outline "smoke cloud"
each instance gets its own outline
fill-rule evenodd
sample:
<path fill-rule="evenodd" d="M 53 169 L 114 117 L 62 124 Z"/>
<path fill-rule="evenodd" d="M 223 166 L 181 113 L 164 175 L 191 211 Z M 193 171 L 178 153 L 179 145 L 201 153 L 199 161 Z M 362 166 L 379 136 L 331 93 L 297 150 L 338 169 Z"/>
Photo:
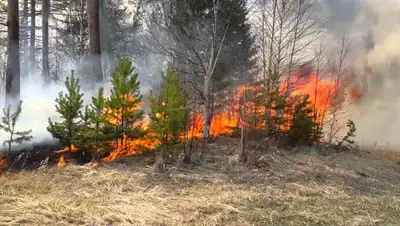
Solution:
<path fill-rule="evenodd" d="M 381 145 L 389 145 L 394 148 L 400 148 L 400 141 L 397 136 L 400 131 L 400 98 L 400 41 L 400 1 L 396 0 L 324 0 L 325 9 L 329 11 L 336 20 L 336 25 L 331 34 L 337 38 L 345 32 L 355 38 L 352 39 L 353 53 L 356 52 L 357 58 L 355 62 L 360 65 L 359 80 L 365 79 L 366 82 L 360 89 L 363 98 L 357 103 L 352 103 L 349 107 L 357 128 L 357 141 L 365 145 L 369 145 L 376 142 Z"/>

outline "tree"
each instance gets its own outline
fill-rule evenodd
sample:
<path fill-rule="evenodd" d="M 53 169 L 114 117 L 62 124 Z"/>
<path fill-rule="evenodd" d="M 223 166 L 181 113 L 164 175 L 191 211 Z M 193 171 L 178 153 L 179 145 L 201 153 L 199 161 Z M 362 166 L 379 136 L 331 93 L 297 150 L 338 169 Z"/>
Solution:
<path fill-rule="evenodd" d="M 155 12 L 152 17 L 151 35 L 154 40 L 156 50 L 165 55 L 171 58 L 172 64 L 174 68 L 180 75 L 185 86 L 187 93 L 191 93 L 191 98 L 200 99 L 203 106 L 203 136 L 204 140 L 208 140 L 210 136 L 210 128 L 212 117 L 212 110 L 214 95 L 213 91 L 216 84 L 214 83 L 217 73 L 215 73 L 218 67 L 223 64 L 220 60 L 225 46 L 230 22 L 231 14 L 230 1 L 216 0 L 200 1 L 176 0 L 167 2 L 158 3 L 154 6 Z M 169 43 L 163 43 L 164 40 Z M 161 34 L 156 32 L 161 31 Z"/>
<path fill-rule="evenodd" d="M 19 10 L 18 1 L 12 0 L 8 0 L 8 19 L 7 23 L 8 29 L 8 42 L 7 53 L 8 51 L 7 60 L 6 83 L 6 105 L 16 106 L 12 103 L 17 103 L 20 99 L 20 57 L 19 50 L 20 52 L 19 41 Z"/>
<path fill-rule="evenodd" d="M 47 129 L 52 135 L 55 138 L 59 140 L 63 144 L 67 145 L 69 151 L 73 151 L 72 145 L 77 143 L 81 140 L 80 133 L 82 128 L 82 124 L 80 118 L 81 113 L 81 109 L 83 106 L 83 95 L 80 91 L 79 80 L 75 78 L 74 73 L 66 79 L 65 84 L 67 89 L 67 93 L 60 92 L 59 96 L 56 100 L 56 110 L 60 116 L 63 121 L 59 122 L 53 122 L 49 117 L 49 125 Z"/>
<path fill-rule="evenodd" d="M 11 108 L 10 104 L 7 108 L 8 109 L 3 109 L 3 114 L 5 115 L 1 117 L 2 121 L 0 123 L 0 129 L 4 130 L 5 132 L 9 134 L 9 140 L 6 140 L 3 145 L 7 145 L 8 143 L 8 155 L 12 154 L 11 153 L 11 149 L 12 143 L 17 143 L 19 144 L 25 141 L 30 141 L 33 137 L 29 134 L 31 134 L 32 130 L 24 131 L 16 131 L 16 124 L 19 118 L 20 114 L 22 110 L 22 101 L 20 101 L 14 113 L 11 113 Z"/>
<path fill-rule="evenodd" d="M 266 132 L 269 133 L 269 130 L 273 129 L 272 118 L 277 116 L 283 112 L 275 112 L 275 116 L 272 115 L 272 108 L 279 97 L 280 93 L 281 83 L 284 79 L 286 81 L 284 93 L 287 99 L 293 88 L 293 79 L 291 79 L 295 67 L 305 61 L 311 60 L 299 54 L 303 51 L 306 51 L 309 46 L 317 39 L 323 30 L 321 24 L 323 22 L 319 17 L 315 15 L 315 9 L 317 5 L 317 1 L 313 0 L 300 0 L 296 1 L 284 0 L 256 0 L 255 5 L 258 10 L 257 19 L 254 24 L 257 37 L 257 43 L 260 47 L 261 60 L 260 64 L 262 75 L 262 81 L 264 92 L 264 105 L 266 113 L 264 121 L 266 125 Z M 291 109 L 290 107 L 285 110 Z"/>
<path fill-rule="evenodd" d="M 90 58 L 92 68 L 92 72 L 93 76 L 95 82 L 100 83 L 104 82 L 103 81 L 102 69 L 101 56 L 100 35 L 99 12 L 99 0 L 88 0 L 89 23 L 90 48 L 90 52 L 91 54 Z"/>
<path fill-rule="evenodd" d="M 151 121 L 150 126 L 151 131 L 156 134 L 161 146 L 161 158 L 164 159 L 166 153 L 168 153 L 169 146 L 181 143 L 182 141 L 181 137 L 182 137 L 186 129 L 188 113 L 186 100 L 186 96 L 180 84 L 177 74 L 169 67 L 167 72 L 162 74 L 162 87 L 161 92 L 157 95 L 151 94 L 150 98 L 150 109 L 151 107 L 150 117 Z M 190 157 L 185 152 L 185 161 L 189 161 Z"/>
<path fill-rule="evenodd" d="M 48 81 L 50 80 L 49 65 L 49 26 L 50 6 L 50 0 L 42 0 L 42 65 L 43 75 L 44 79 Z"/>
<path fill-rule="evenodd" d="M 138 128 L 134 127 L 135 124 L 142 119 L 144 112 L 139 109 L 142 97 L 139 88 L 138 75 L 134 72 L 134 68 L 131 60 L 127 58 L 123 58 L 120 62 L 118 67 L 112 76 L 112 85 L 111 94 L 107 108 L 106 115 L 110 122 L 114 126 L 115 132 L 114 139 L 119 139 L 125 137 L 134 138 L 142 136 L 142 131 Z"/>
<path fill-rule="evenodd" d="M 31 2 L 31 12 L 30 17 L 31 15 L 30 32 L 30 69 L 31 73 L 35 74 L 36 72 L 36 0 L 30 0 Z"/>
<path fill-rule="evenodd" d="M 90 106 L 86 106 L 85 113 L 81 115 L 82 120 L 85 126 L 83 128 L 82 135 L 82 139 L 80 143 L 84 148 L 92 152 L 92 162 L 99 161 L 100 159 L 100 154 L 105 152 L 108 148 L 107 142 L 110 140 L 110 133 L 107 129 L 108 125 L 108 121 L 106 115 L 104 114 L 104 110 L 107 106 L 107 101 L 104 97 L 104 88 L 99 88 L 97 96 L 92 97 L 92 103 Z"/>
<path fill-rule="evenodd" d="M 290 127 L 288 132 L 289 138 L 290 143 L 292 144 L 307 143 L 313 141 L 318 141 L 321 137 L 321 127 L 318 122 L 314 121 L 313 114 L 313 109 L 312 104 L 309 100 L 309 96 L 298 96 L 294 101 L 294 113 L 291 120 Z M 314 128 L 320 128 L 317 130 Z"/>

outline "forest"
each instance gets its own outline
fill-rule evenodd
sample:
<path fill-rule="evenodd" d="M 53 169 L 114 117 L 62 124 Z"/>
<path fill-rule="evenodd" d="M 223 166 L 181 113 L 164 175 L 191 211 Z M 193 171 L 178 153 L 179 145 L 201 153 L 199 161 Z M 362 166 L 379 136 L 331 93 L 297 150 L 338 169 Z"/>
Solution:
<path fill-rule="evenodd" d="M 388 28 L 384 10 L 394 17 L 398 3 L 388 3 L 388 9 L 365 0 L 353 0 L 341 5 L 328 0 L 78 0 L 69 1 L 49 0 L 0 0 L 0 105 L 3 110 L 0 116 L 0 140 L 3 144 L 0 154 L 0 225 L 284 225 L 390 225 L 400 221 L 400 155 L 397 151 L 395 106 L 388 104 L 397 94 L 389 85 L 398 80 L 396 46 L 390 41 L 397 33 Z M 362 10 L 351 12 L 353 4 L 366 6 Z M 366 18 L 379 18 L 371 26 Z M 360 35 L 356 31 L 357 25 L 364 33 Z"/>

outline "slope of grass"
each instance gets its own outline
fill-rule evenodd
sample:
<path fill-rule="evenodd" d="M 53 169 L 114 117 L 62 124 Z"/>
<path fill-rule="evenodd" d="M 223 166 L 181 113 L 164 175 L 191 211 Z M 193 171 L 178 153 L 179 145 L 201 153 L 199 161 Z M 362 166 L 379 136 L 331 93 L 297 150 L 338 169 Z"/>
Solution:
<path fill-rule="evenodd" d="M 0 179 L 0 225 L 105 225 L 109 223 L 113 225 L 295 225 L 397 225 L 400 221 L 400 165 L 393 162 L 368 155 L 341 153 L 322 156 L 316 152 L 298 151 L 294 153 L 271 151 L 264 155 L 266 167 L 260 168 L 238 164 L 228 145 L 214 145 L 203 163 L 186 167 L 175 167 L 164 173 L 155 173 L 151 167 L 146 167 L 142 158 L 129 158 L 97 168 L 70 166 L 61 169 L 51 168 L 38 171 L 9 175 Z M 261 154 L 253 154 L 251 159 L 258 159 Z"/>

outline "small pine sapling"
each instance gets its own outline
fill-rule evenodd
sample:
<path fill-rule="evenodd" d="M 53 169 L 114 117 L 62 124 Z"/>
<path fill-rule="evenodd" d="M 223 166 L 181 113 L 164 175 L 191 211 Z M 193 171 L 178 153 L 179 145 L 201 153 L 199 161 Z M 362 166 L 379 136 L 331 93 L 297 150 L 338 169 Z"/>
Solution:
<path fill-rule="evenodd" d="M 32 130 L 24 131 L 16 131 L 16 124 L 19 118 L 20 114 L 22 110 L 22 101 L 20 101 L 14 113 L 11 113 L 11 105 L 10 105 L 5 109 L 3 109 L 3 112 L 4 116 L 2 116 L 0 124 L 0 129 L 4 130 L 5 132 L 9 134 L 9 140 L 4 141 L 3 145 L 5 146 L 8 145 L 8 153 L 10 156 L 11 152 L 11 149 L 12 143 L 17 143 L 19 144 L 23 142 L 31 140 L 33 137 L 29 134 L 31 134 Z"/>
<path fill-rule="evenodd" d="M 61 92 L 60 91 L 59 96 L 56 100 L 56 111 L 60 114 L 62 121 L 60 122 L 53 122 L 49 117 L 49 125 L 47 129 L 51 134 L 54 138 L 58 139 L 61 143 L 68 146 L 68 150 L 72 152 L 72 145 L 78 143 L 80 139 L 80 135 L 82 127 L 82 123 L 80 118 L 81 110 L 83 106 L 83 93 L 80 92 L 79 79 L 75 78 L 72 71 L 72 75 L 66 79 L 65 85 L 67 89 L 67 93 Z"/>
<path fill-rule="evenodd" d="M 357 129 L 356 130 L 355 123 L 350 119 L 349 119 L 346 124 L 346 125 L 348 129 L 347 133 L 338 144 L 338 146 L 342 146 L 342 144 L 346 142 L 349 145 L 351 145 L 355 143 L 355 141 L 350 139 L 353 138 L 356 136 L 355 133 Z"/>
<path fill-rule="evenodd" d="M 302 97 L 298 103 L 295 106 L 294 112 L 290 127 L 288 132 L 290 140 L 292 144 L 296 144 L 305 142 L 306 143 L 319 140 L 321 135 L 320 130 L 315 130 L 316 127 L 320 128 L 317 122 L 314 121 L 313 110 L 311 106 L 311 102 L 309 100 L 309 96 L 307 95 Z"/>
<path fill-rule="evenodd" d="M 115 130 L 114 138 L 117 140 L 125 136 L 129 138 L 136 138 L 141 137 L 144 135 L 140 128 L 133 126 L 143 118 L 144 112 L 140 108 L 140 104 L 142 99 L 139 88 L 138 75 L 134 72 L 134 68 L 130 59 L 124 57 L 120 62 L 118 67 L 112 76 L 112 83 L 113 87 L 111 90 L 111 95 L 109 98 L 106 115 L 109 120 L 110 124 L 112 124 Z"/>
<path fill-rule="evenodd" d="M 100 154 L 106 151 L 108 146 L 107 144 L 111 136 L 107 132 L 107 125 L 108 121 L 103 111 L 106 107 L 107 103 L 104 97 L 104 89 L 100 88 L 98 91 L 97 97 L 92 97 L 92 104 L 85 107 L 85 113 L 80 115 L 82 119 L 85 123 L 82 134 L 82 140 L 81 145 L 92 152 L 92 163 L 98 162 L 100 159 Z"/>
<path fill-rule="evenodd" d="M 150 129 L 157 134 L 157 138 L 160 142 L 161 148 L 161 157 L 164 158 L 169 146 L 179 144 L 187 126 L 188 113 L 185 94 L 181 86 L 176 73 L 169 67 L 167 73 L 162 73 L 162 78 L 163 80 L 161 92 L 158 96 L 154 96 L 153 94 L 149 97 L 151 110 L 150 117 L 151 118 Z"/>

